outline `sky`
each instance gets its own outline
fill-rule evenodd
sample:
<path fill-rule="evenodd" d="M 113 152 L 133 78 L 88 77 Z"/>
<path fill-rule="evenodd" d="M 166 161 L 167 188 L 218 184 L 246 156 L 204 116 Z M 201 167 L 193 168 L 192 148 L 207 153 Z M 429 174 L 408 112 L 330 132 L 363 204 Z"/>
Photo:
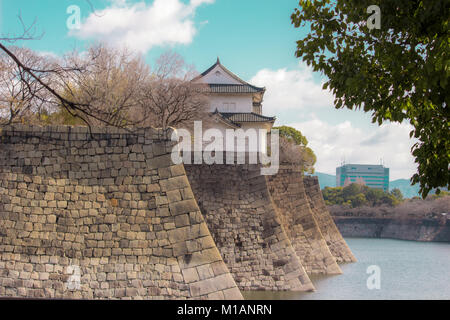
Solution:
<path fill-rule="evenodd" d="M 371 115 L 358 110 L 334 109 L 333 96 L 329 91 L 321 90 L 326 79 L 322 74 L 314 72 L 295 56 L 296 41 L 303 38 L 308 32 L 308 28 L 296 28 L 291 24 L 290 17 L 298 3 L 294 0 L 90 0 L 91 6 L 87 0 L 0 0 L 0 34 L 5 35 L 17 34 L 21 29 L 19 14 L 27 26 L 35 21 L 35 33 L 39 39 L 15 44 L 26 46 L 43 53 L 61 55 L 74 49 L 82 51 L 92 42 L 101 41 L 117 46 L 125 43 L 129 48 L 143 55 L 150 67 L 161 53 L 171 49 L 182 55 L 187 63 L 193 64 L 198 72 L 202 72 L 215 63 L 218 56 L 223 65 L 246 81 L 257 86 L 263 86 L 267 89 L 263 104 L 263 115 L 278 117 L 275 125 L 288 125 L 300 130 L 307 138 L 310 146 L 317 155 L 316 171 L 335 175 L 335 168 L 342 163 L 380 164 L 382 160 L 384 165 L 390 168 L 390 180 L 410 178 L 416 172 L 416 165 L 410 151 L 414 141 L 408 138 L 412 127 L 407 123 L 387 123 L 380 126 L 371 123 Z M 80 25 L 76 28 L 76 13 L 79 8 Z"/>

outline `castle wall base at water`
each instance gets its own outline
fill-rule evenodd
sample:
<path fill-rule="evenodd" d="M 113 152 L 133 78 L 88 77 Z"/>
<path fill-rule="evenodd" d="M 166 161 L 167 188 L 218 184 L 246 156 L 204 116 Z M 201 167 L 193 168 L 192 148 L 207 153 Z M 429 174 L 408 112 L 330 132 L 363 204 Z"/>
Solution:
<path fill-rule="evenodd" d="M 271 196 L 278 211 L 283 225 L 301 262 L 308 274 L 338 274 L 342 273 L 323 236 L 306 196 L 302 170 L 300 166 L 290 165 L 282 165 L 276 175 L 266 177 Z"/>
<path fill-rule="evenodd" d="M 356 262 L 356 259 L 344 239 L 341 233 L 338 229 L 326 206 L 320 187 L 318 177 L 306 176 L 304 178 L 304 183 L 307 197 L 314 216 L 331 252 L 336 259 L 338 263 L 345 263 Z"/>
<path fill-rule="evenodd" d="M 174 143 L 167 138 L 172 134 L 155 128 L 132 132 L 111 128 L 89 130 L 81 127 L 39 127 L 16 125 L 0 130 L 0 297 L 92 299 L 243 299 L 240 290 L 275 290 L 310 291 L 315 289 L 307 274 L 317 273 L 330 274 L 341 273 L 336 262 L 350 262 L 354 258 L 326 209 L 317 181 L 304 178 L 300 169 L 294 166 L 283 166 L 275 176 L 261 176 L 261 165 L 174 165 L 171 155 Z"/>
<path fill-rule="evenodd" d="M 202 212 L 225 262 L 229 268 L 238 286 L 243 290 L 292 290 L 307 291 L 312 290 L 313 286 L 301 263 L 283 226 L 268 189 L 266 178 L 260 174 L 261 165 L 186 165 L 187 174 Z"/>

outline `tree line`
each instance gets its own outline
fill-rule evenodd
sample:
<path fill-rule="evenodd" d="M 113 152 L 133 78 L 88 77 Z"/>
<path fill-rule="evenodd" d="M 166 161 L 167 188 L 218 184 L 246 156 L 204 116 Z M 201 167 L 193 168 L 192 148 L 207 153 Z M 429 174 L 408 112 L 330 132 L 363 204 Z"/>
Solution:
<path fill-rule="evenodd" d="M 72 51 L 61 57 L 42 55 L 27 48 L 14 46 L 3 46 L 0 42 L 0 118 L 0 126 L 17 123 L 101 126 L 111 126 L 131 129 L 138 127 L 159 127 L 163 128 L 184 126 L 195 119 L 201 119 L 206 116 L 208 109 L 208 92 L 201 85 L 190 81 L 196 73 L 193 67 L 186 64 L 179 54 L 172 52 L 167 52 L 161 55 L 151 69 L 141 56 L 125 49 L 117 49 L 101 44 L 91 45 L 85 52 Z"/>
<path fill-rule="evenodd" d="M 450 214 L 449 210 L 450 206 L 450 193 L 443 191 L 438 195 L 436 194 L 430 195 L 425 199 L 417 197 L 410 199 L 406 199 L 394 206 L 385 203 L 375 206 L 371 206 L 368 204 L 356 207 L 352 207 L 348 205 L 338 205 L 336 204 L 328 206 L 330 213 L 334 216 L 356 217 L 371 218 L 382 218 L 405 219 L 436 219 L 445 224 Z"/>
<path fill-rule="evenodd" d="M 404 200 L 401 191 L 396 188 L 389 192 L 376 188 L 370 188 L 365 185 L 354 183 L 344 187 L 325 187 L 322 191 L 325 202 L 328 205 L 336 205 L 345 206 L 349 208 L 354 208 L 364 206 L 376 207 L 381 205 L 394 206 L 398 205 Z"/>
<path fill-rule="evenodd" d="M 441 191 L 438 195 L 437 193 L 428 195 L 426 199 L 422 199 L 419 197 L 414 197 L 411 199 L 405 199 L 400 189 L 396 188 L 389 192 L 376 188 L 370 188 L 364 184 L 353 183 L 343 187 L 325 187 L 322 191 L 323 196 L 326 204 L 334 214 L 349 212 L 365 212 L 365 215 L 371 215 L 380 212 L 404 212 L 408 210 L 416 212 L 415 215 L 420 215 L 417 212 L 430 213 L 435 213 L 440 210 L 446 213 L 450 207 L 450 192 L 446 191 Z M 417 209 L 412 209 L 415 205 Z"/>

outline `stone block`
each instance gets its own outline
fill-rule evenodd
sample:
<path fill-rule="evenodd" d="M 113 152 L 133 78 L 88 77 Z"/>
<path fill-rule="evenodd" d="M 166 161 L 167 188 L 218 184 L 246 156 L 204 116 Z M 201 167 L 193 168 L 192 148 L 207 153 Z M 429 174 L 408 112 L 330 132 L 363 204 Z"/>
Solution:
<path fill-rule="evenodd" d="M 159 183 L 161 187 L 161 190 L 165 192 L 175 190 L 181 189 L 185 188 L 189 186 L 189 183 L 187 178 L 184 174 L 183 176 L 179 176 L 167 179 L 160 180 Z"/>
<path fill-rule="evenodd" d="M 182 269 L 182 273 L 185 283 L 189 284 L 195 282 L 199 281 L 199 277 L 196 268 L 189 268 L 187 269 Z"/>
<path fill-rule="evenodd" d="M 169 167 L 173 164 L 171 157 L 171 154 L 163 154 L 165 155 L 158 156 L 151 159 L 146 160 L 146 164 L 147 168 L 152 169 L 156 169 L 160 168 Z"/>
<path fill-rule="evenodd" d="M 173 216 L 184 214 L 196 211 L 200 210 L 199 209 L 195 200 L 193 199 L 189 199 L 191 200 L 185 200 L 173 203 L 169 203 L 169 207 L 170 211 Z"/>
<path fill-rule="evenodd" d="M 189 216 L 188 214 L 181 214 L 183 215 L 179 215 L 175 216 L 175 225 L 177 228 L 180 227 L 184 227 L 190 225 L 190 221 Z"/>

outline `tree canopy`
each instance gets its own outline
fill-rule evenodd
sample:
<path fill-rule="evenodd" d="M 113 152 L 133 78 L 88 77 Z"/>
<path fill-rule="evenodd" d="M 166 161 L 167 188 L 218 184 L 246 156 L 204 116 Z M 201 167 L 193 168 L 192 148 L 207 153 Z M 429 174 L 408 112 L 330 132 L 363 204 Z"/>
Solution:
<path fill-rule="evenodd" d="M 381 189 L 371 188 L 357 183 L 353 183 L 345 187 L 338 187 L 334 188 L 330 187 L 325 187 L 322 191 L 325 202 L 328 205 L 342 205 L 354 208 L 364 206 L 369 206 L 374 207 L 383 205 L 396 206 L 404 200 L 401 191 L 398 189 L 394 189 L 390 192 L 386 192 Z"/>
<path fill-rule="evenodd" d="M 272 128 L 279 130 L 280 140 L 280 153 L 281 161 L 291 163 L 297 163 L 301 165 L 304 171 L 311 174 L 315 172 L 314 166 L 317 159 L 315 154 L 312 149 L 308 147 L 308 140 L 300 131 L 288 126 L 281 126 Z"/>
<path fill-rule="evenodd" d="M 373 13 L 367 13 L 369 6 L 374 4 L 374 0 L 347 1 L 343 0 L 299 0 L 299 6 L 291 16 L 291 20 L 295 27 L 310 27 L 310 33 L 297 42 L 296 56 L 302 59 L 316 71 L 321 72 L 329 78 L 323 87 L 332 90 L 335 97 L 335 108 L 362 109 L 366 112 L 372 112 L 372 121 L 381 124 L 386 121 L 409 121 L 413 128 L 409 136 L 418 139 L 411 150 L 418 168 L 411 180 L 413 184 L 420 183 L 420 192 L 424 198 L 431 189 L 450 185 L 450 127 L 448 103 L 450 91 L 449 75 L 450 71 L 450 25 L 449 21 L 450 1 L 446 0 L 423 1 L 415 0 L 392 0 L 378 1 L 381 17 L 379 28 L 370 27 L 369 23 L 373 17 Z"/>
<path fill-rule="evenodd" d="M 308 145 L 308 141 L 306 137 L 299 131 L 294 128 L 287 126 L 279 126 L 281 127 L 277 127 L 273 128 L 279 130 L 279 135 L 293 142 L 298 145 L 301 145 L 306 147 Z"/>
<path fill-rule="evenodd" d="M 107 125 L 130 129 L 140 127 L 178 127 L 196 119 L 202 119 L 208 112 L 208 100 L 206 94 L 190 81 L 196 71 L 190 66 L 186 65 L 181 56 L 172 52 L 163 53 L 155 64 L 152 72 L 140 55 L 132 53 L 125 47 L 118 49 L 102 44 L 93 44 L 83 53 L 73 51 L 58 59 L 40 55 L 30 49 L 11 46 L 5 47 L 0 44 L 0 126 L 16 123 L 32 123 L 99 126 Z"/>

